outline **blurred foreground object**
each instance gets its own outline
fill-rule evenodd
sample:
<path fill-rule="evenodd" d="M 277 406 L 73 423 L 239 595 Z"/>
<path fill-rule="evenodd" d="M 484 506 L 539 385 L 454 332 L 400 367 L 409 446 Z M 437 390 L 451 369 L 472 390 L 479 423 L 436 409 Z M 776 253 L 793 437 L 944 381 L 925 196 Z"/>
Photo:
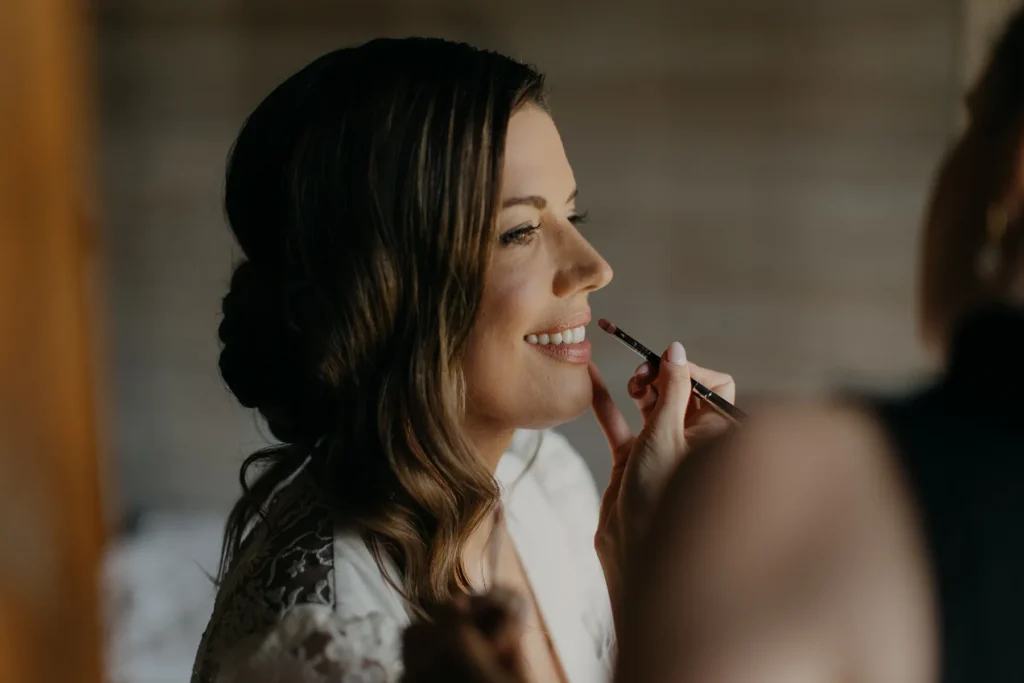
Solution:
<path fill-rule="evenodd" d="M 512 591 L 497 589 L 483 595 L 462 596 L 437 611 L 432 622 L 416 621 L 406 630 L 403 640 L 404 677 L 401 683 L 428 683 L 432 681 L 448 681 L 452 683 L 524 683 L 527 679 L 521 649 L 523 601 Z"/>
<path fill-rule="evenodd" d="M 3 3 L 0 12 L 0 282 L 0 549 L 0 681 L 97 683 L 100 679 L 101 632 L 97 612 L 97 584 L 102 535 L 98 478 L 89 264 L 92 253 L 91 236 L 82 218 L 91 211 L 85 186 L 89 125 L 83 27 L 77 4 L 59 0 Z"/>

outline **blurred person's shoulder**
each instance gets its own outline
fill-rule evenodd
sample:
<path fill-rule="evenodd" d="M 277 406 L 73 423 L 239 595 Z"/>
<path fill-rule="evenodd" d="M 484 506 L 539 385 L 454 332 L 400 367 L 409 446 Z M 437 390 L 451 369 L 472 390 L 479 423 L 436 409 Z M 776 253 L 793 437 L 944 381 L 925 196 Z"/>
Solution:
<path fill-rule="evenodd" d="M 833 666 L 872 651 L 871 661 L 862 663 L 872 675 L 862 680 L 924 680 L 891 673 L 926 670 L 933 654 L 931 592 L 926 550 L 911 491 L 886 432 L 869 407 L 856 401 L 836 400 L 779 402 L 756 414 L 725 438 L 695 450 L 683 460 L 667 486 L 655 518 L 645 561 L 655 569 L 641 604 L 654 610 L 661 600 L 681 608 L 669 621 L 671 628 L 700 630 L 701 623 L 727 618 L 751 625 L 754 641 L 788 623 L 786 636 L 802 640 L 803 653 L 816 653 Z"/>
<path fill-rule="evenodd" d="M 892 452 L 886 432 L 867 402 L 835 397 L 819 400 L 796 400 L 778 401 L 753 415 L 735 431 L 714 443 L 699 448 L 681 464 L 675 478 L 683 482 L 698 473 L 711 478 L 736 477 L 738 482 L 754 479 L 764 485 L 775 483 L 786 488 L 812 486 L 817 490 L 834 486 L 845 486 L 858 480 L 854 476 L 888 468 Z"/>
<path fill-rule="evenodd" d="M 751 562 L 788 562 L 785 552 L 795 557 L 804 549 L 814 547 L 842 553 L 854 544 L 882 542 L 897 535 L 906 540 L 915 534 L 912 510 L 913 497 L 883 426 L 866 404 L 838 398 L 814 401 L 781 401 L 752 416 L 732 433 L 714 443 L 697 449 L 683 460 L 667 486 L 658 516 L 659 534 L 665 539 L 679 539 L 712 524 L 730 545 L 719 550 L 729 555 L 745 545 L 751 554 Z M 882 525 L 876 538 L 863 532 Z"/>

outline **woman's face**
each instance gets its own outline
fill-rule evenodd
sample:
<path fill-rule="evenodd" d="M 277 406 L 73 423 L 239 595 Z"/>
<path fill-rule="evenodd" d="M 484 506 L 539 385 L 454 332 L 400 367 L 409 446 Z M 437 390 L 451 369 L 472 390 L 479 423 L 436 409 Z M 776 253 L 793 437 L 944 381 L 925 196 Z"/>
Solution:
<path fill-rule="evenodd" d="M 526 106 L 513 114 L 508 127 L 494 245 L 481 304 L 464 359 L 467 394 L 467 426 L 474 431 L 549 427 L 581 416 L 591 402 L 592 388 L 587 367 L 590 357 L 590 343 L 583 334 L 592 318 L 587 296 L 612 279 L 612 270 L 578 230 L 575 180 L 556 127 L 550 116 L 537 106 Z"/>

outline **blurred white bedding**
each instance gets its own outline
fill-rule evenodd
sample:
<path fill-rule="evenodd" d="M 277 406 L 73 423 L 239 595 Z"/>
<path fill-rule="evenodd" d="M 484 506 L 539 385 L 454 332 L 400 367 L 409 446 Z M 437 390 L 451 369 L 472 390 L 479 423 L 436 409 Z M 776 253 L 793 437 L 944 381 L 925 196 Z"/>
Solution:
<path fill-rule="evenodd" d="M 211 612 L 215 589 L 212 578 L 216 573 L 225 516 L 219 513 L 151 512 L 143 515 L 132 533 L 112 542 L 106 564 L 104 593 L 108 635 L 106 669 L 109 683 L 187 683 L 197 646 Z"/>

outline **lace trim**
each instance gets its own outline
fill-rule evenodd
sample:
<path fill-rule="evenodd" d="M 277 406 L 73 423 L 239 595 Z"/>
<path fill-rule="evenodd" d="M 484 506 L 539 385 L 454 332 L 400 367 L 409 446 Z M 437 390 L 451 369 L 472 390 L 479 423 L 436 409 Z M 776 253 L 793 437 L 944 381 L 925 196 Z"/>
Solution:
<path fill-rule="evenodd" d="M 399 626 L 379 613 L 371 613 L 365 617 L 343 618 L 331 608 L 323 605 L 300 605 L 289 611 L 270 633 L 253 647 L 244 644 L 227 657 L 216 683 L 394 683 L 402 674 Z"/>
<path fill-rule="evenodd" d="M 329 509 L 318 501 L 302 475 L 280 491 L 270 503 L 265 520 L 258 523 L 248 535 L 235 565 L 220 587 L 211 619 L 201 641 L 193 671 L 192 683 L 212 683 L 217 680 L 219 667 L 226 654 L 251 637 L 260 636 L 276 625 L 290 610 L 302 605 L 335 606 L 333 539 L 333 517 Z"/>

